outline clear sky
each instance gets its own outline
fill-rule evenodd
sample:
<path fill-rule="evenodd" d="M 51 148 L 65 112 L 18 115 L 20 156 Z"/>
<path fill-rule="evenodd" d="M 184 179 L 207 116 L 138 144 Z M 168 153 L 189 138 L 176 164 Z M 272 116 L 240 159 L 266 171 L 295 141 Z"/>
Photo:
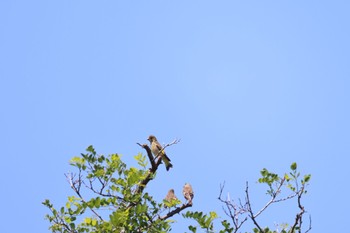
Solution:
<path fill-rule="evenodd" d="M 67 196 L 73 194 L 63 174 L 73 170 L 68 163 L 70 158 L 79 154 L 92 144 L 100 154 L 121 153 L 126 161 L 143 151 L 135 142 L 145 143 L 149 134 L 155 134 L 162 144 L 181 137 L 181 143 L 167 149 L 174 166 L 168 174 L 163 168 L 158 174 L 159 178 L 150 185 L 149 192 L 161 201 L 169 188 L 173 188 L 179 197 L 184 182 L 191 182 L 195 191 L 193 211 L 218 211 L 222 217 L 221 204 L 217 201 L 220 183 L 226 181 L 226 190 L 232 198 L 244 197 L 245 180 L 250 182 L 257 210 L 267 198 L 255 182 L 259 177 L 259 171 L 264 167 L 277 172 L 286 172 L 293 161 L 297 162 L 302 173 L 312 173 L 311 185 L 304 203 L 313 220 L 313 232 L 342 232 L 349 227 L 345 219 L 350 209 L 348 183 L 350 140 L 350 112 L 349 105 L 350 70 L 349 1 L 107 1 L 28 1 L 13 0 L 0 2 L 0 133 L 2 166 L 0 180 L 1 213 L 1 232 L 48 232 L 49 223 L 43 217 L 49 211 L 40 203 L 48 197 L 56 206 L 63 205 Z M 265 216 L 269 223 L 294 221 L 294 212 L 288 207 L 272 208 Z M 177 217 L 173 232 L 184 232 L 187 223 Z"/>

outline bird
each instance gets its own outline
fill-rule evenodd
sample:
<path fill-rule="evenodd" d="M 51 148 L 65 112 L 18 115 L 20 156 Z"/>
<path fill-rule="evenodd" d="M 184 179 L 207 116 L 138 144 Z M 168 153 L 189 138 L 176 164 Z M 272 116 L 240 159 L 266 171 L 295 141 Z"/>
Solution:
<path fill-rule="evenodd" d="M 174 189 L 170 189 L 167 194 L 165 198 L 165 200 L 168 200 L 166 201 L 171 202 L 173 200 L 177 200 L 177 198 L 174 192 Z"/>
<path fill-rule="evenodd" d="M 189 202 L 187 203 L 192 205 L 192 201 L 194 197 L 194 193 L 192 187 L 189 183 L 186 183 L 183 188 L 183 192 L 184 198 Z"/>
<path fill-rule="evenodd" d="M 150 141 L 151 145 L 151 150 L 154 156 L 156 157 L 161 156 L 162 160 L 165 164 L 167 172 L 173 166 L 170 161 L 171 161 L 169 157 L 166 154 L 163 148 L 157 140 L 157 139 L 154 135 L 150 135 L 147 140 Z"/>

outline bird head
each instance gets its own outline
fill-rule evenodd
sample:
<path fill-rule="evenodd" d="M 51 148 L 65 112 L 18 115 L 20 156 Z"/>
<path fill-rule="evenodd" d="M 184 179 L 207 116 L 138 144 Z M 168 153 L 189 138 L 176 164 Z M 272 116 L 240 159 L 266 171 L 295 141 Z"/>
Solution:
<path fill-rule="evenodd" d="M 151 142 L 151 143 L 156 140 L 157 140 L 155 136 L 154 135 L 150 135 L 147 140 Z"/>

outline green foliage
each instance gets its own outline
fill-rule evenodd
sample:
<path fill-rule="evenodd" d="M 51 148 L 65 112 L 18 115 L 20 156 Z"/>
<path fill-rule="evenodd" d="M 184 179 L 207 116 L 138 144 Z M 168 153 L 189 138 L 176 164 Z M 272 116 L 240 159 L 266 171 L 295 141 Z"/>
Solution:
<path fill-rule="evenodd" d="M 219 231 L 219 233 L 230 233 L 234 231 L 234 228 L 230 226 L 232 225 L 227 221 L 227 220 L 223 220 L 222 222 L 221 220 L 221 223 L 224 228 L 224 229 Z"/>
<path fill-rule="evenodd" d="M 71 159 L 69 164 L 77 169 L 77 174 L 66 174 L 67 180 L 75 194 L 67 197 L 67 201 L 64 206 L 57 208 L 48 200 L 42 202 L 50 211 L 46 216 L 52 232 L 71 233 L 81 233 L 85 232 L 96 233 L 127 232 L 170 232 L 172 223 L 171 217 L 187 208 L 193 204 L 183 204 L 179 199 L 156 201 L 151 194 L 145 191 L 148 182 L 156 178 L 156 172 L 162 158 L 156 162 L 152 161 L 152 167 L 148 169 L 149 163 L 146 156 L 140 153 L 134 157 L 139 167 L 128 167 L 122 160 L 120 154 L 113 154 L 106 156 L 97 154 L 93 147 L 89 146 L 84 153 Z M 246 189 L 245 203 L 236 204 L 230 200 L 222 200 L 220 195 L 219 199 L 226 207 L 226 213 L 229 219 L 221 220 L 221 230 L 215 230 L 214 224 L 219 218 L 215 212 L 204 213 L 199 211 L 182 213 L 182 217 L 194 220 L 198 224 L 188 226 L 189 230 L 194 233 L 201 229 L 207 232 L 234 233 L 238 232 L 244 223 L 250 218 L 252 225 L 252 233 L 293 233 L 301 229 L 301 219 L 305 209 L 300 203 L 301 196 L 307 192 L 306 188 L 311 178 L 310 173 L 301 177 L 296 163 L 291 163 L 290 172 L 281 176 L 264 168 L 260 172 L 261 176 L 257 181 L 268 186 L 267 194 L 272 198 L 257 214 L 252 211 L 248 191 L 248 182 Z M 257 217 L 262 213 L 272 204 L 288 200 L 293 198 L 298 198 L 298 206 L 301 210 L 297 215 L 293 224 L 283 224 L 281 229 L 271 230 L 267 227 L 263 228 L 258 224 Z M 283 188 L 289 191 L 288 195 L 280 197 Z M 168 213 L 162 216 L 166 209 Z M 153 156 L 148 155 L 149 159 Z"/>
<path fill-rule="evenodd" d="M 141 183 L 150 173 L 148 169 L 140 169 L 133 167 L 128 168 L 122 161 L 120 155 L 116 154 L 112 154 L 108 156 L 98 155 L 93 147 L 89 146 L 86 153 L 81 154 L 81 157 L 73 157 L 69 163 L 78 169 L 78 175 L 66 174 L 67 179 L 77 196 L 69 196 L 66 205 L 57 210 L 49 200 L 46 200 L 42 203 L 49 208 L 52 213 L 45 216 L 51 224 L 50 229 L 53 232 L 142 232 L 168 232 L 170 228 L 169 222 L 158 220 L 160 214 L 164 209 L 164 205 L 153 200 L 153 197 L 146 192 L 140 192 Z M 135 159 L 140 167 L 145 168 L 148 164 L 144 155 L 138 154 Z M 97 196 L 88 199 L 82 196 L 82 191 L 85 187 Z M 154 175 L 149 178 L 155 178 L 155 173 Z M 80 224 L 77 219 L 81 219 Z"/>
<path fill-rule="evenodd" d="M 290 167 L 292 171 L 295 171 L 297 168 L 297 163 L 295 162 L 293 162 Z"/>
<path fill-rule="evenodd" d="M 174 207 L 182 203 L 179 199 L 173 199 L 169 201 L 164 199 L 163 202 L 165 207 L 169 208 Z"/>
<path fill-rule="evenodd" d="M 292 191 L 295 193 L 300 192 L 299 185 L 306 186 L 309 182 L 311 178 L 311 174 L 304 175 L 304 177 L 300 182 L 300 184 L 299 183 L 300 172 L 297 171 L 297 163 L 293 162 L 290 167 L 291 171 L 289 174 L 285 173 L 283 177 L 282 175 L 281 177 L 277 174 L 268 171 L 266 168 L 262 169 L 260 173 L 261 173 L 262 177 L 258 179 L 258 182 L 261 183 L 267 184 L 269 188 L 269 190 L 267 190 L 267 194 L 271 195 L 272 197 L 277 195 L 281 189 L 281 185 L 285 185 L 286 186 Z M 302 192 L 306 193 L 306 189 Z"/>
<path fill-rule="evenodd" d="M 191 218 L 195 220 L 199 225 L 201 228 L 207 230 L 207 232 L 212 232 L 213 230 L 214 224 L 213 226 L 213 221 L 218 218 L 216 212 L 211 212 L 207 215 L 202 212 L 195 211 L 197 212 L 188 211 L 182 216 L 185 218 Z M 189 225 L 189 230 L 193 231 L 191 232 L 196 232 L 197 228 L 198 227 L 190 226 Z"/>
<path fill-rule="evenodd" d="M 277 174 L 269 172 L 265 167 L 260 173 L 261 173 L 262 177 L 258 179 L 259 184 L 260 183 L 264 183 L 268 185 L 269 186 L 269 190 L 267 190 L 267 194 L 271 195 L 271 196 L 275 195 L 273 184 L 274 184 L 280 180 L 280 178 Z"/>

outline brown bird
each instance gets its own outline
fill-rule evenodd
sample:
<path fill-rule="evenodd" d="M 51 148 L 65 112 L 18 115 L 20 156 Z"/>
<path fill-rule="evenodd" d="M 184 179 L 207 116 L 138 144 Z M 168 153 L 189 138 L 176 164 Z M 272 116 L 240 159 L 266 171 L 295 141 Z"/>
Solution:
<path fill-rule="evenodd" d="M 165 164 L 167 172 L 173 165 L 169 162 L 171 161 L 169 157 L 166 154 L 163 148 L 159 142 L 158 142 L 156 137 L 152 135 L 150 135 L 147 140 L 149 140 L 151 144 L 151 150 L 154 156 L 156 157 L 161 156 L 162 160 Z"/>
<path fill-rule="evenodd" d="M 168 200 L 166 201 L 171 202 L 173 200 L 177 200 L 177 198 L 174 192 L 174 189 L 170 189 L 167 194 L 165 198 L 165 200 Z"/>
<path fill-rule="evenodd" d="M 183 188 L 183 192 L 184 198 L 189 202 L 187 203 L 192 205 L 192 201 L 194 197 L 194 193 L 192 187 L 189 183 L 186 183 Z"/>

